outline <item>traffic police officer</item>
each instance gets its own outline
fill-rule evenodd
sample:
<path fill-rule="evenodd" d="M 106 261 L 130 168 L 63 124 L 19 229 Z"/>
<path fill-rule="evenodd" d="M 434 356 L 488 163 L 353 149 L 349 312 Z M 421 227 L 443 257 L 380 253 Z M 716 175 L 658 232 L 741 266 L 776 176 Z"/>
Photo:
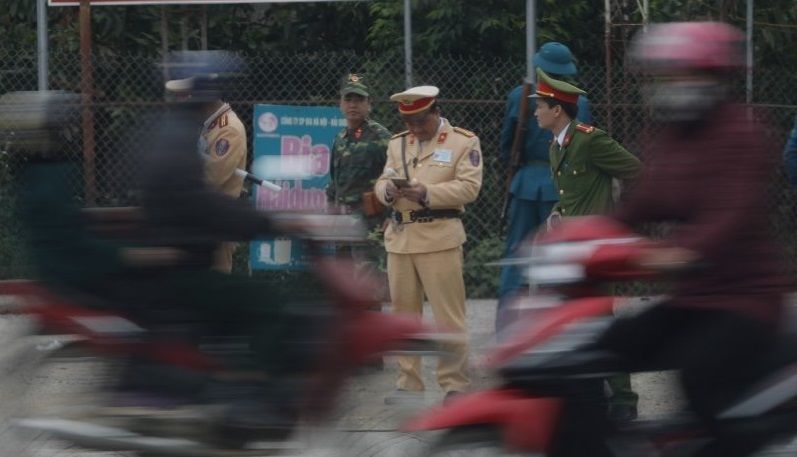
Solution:
<path fill-rule="evenodd" d="M 393 219 L 385 233 L 385 248 L 388 254 L 387 266 L 390 294 L 394 310 L 399 313 L 421 314 L 424 295 L 428 298 L 438 325 L 463 335 L 463 340 L 448 347 L 453 355 L 439 359 L 437 374 L 438 382 L 447 398 L 468 388 L 465 295 L 465 290 L 462 272 L 463 256 L 462 246 L 467 238 L 461 218 L 465 205 L 477 199 L 482 182 L 482 156 L 479 138 L 473 132 L 451 125 L 441 114 L 437 103 L 438 87 L 420 86 L 392 95 L 391 100 L 397 102 L 400 115 L 408 130 L 393 136 L 389 144 L 385 169 L 375 186 L 376 196 L 386 205 L 393 208 Z M 418 392 L 424 390 L 419 357 L 399 357 L 400 374 L 395 387 L 400 391 Z"/>
<path fill-rule="evenodd" d="M 536 102 L 535 115 L 541 128 L 549 130 L 555 135 L 550 147 L 550 168 L 560 201 L 554 205 L 548 220 L 549 227 L 553 225 L 562 217 L 609 213 L 613 210 L 612 179 L 626 180 L 635 177 L 641 170 L 641 163 L 637 158 L 604 132 L 592 126 L 575 121 L 578 109 L 576 104 L 579 97 L 585 95 L 584 91 L 568 83 L 554 79 L 538 68 L 537 73 Z M 629 375 L 623 374 L 607 379 L 612 391 L 610 417 L 615 421 L 621 423 L 636 418 L 638 395 L 632 391 Z"/>
<path fill-rule="evenodd" d="M 236 169 L 246 170 L 247 146 L 246 131 L 243 124 L 228 103 L 218 100 L 202 103 L 201 108 L 207 118 L 203 123 L 198 144 L 198 150 L 204 160 L 205 180 L 211 188 L 237 199 L 243 190 L 243 178 L 236 174 Z M 223 242 L 214 255 L 213 269 L 225 273 L 230 273 L 232 269 L 232 259 L 236 244 L 232 242 Z M 177 96 L 190 97 L 195 78 L 191 77 L 184 79 L 167 81 L 166 91 Z"/>

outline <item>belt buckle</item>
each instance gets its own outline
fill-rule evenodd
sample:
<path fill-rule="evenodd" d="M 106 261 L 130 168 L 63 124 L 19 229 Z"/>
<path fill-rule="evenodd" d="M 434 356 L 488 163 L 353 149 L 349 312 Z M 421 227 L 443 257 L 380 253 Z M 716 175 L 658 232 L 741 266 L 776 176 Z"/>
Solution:
<path fill-rule="evenodd" d="M 400 211 L 394 209 L 392 216 L 393 221 L 398 224 L 405 224 L 410 223 L 415 221 L 413 216 L 414 211 L 410 210 Z"/>

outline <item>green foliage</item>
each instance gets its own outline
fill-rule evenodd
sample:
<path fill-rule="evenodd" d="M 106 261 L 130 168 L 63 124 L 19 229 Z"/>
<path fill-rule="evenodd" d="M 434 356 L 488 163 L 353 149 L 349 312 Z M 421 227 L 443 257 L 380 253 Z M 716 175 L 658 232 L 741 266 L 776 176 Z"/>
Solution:
<path fill-rule="evenodd" d="M 447 0 L 429 1 L 415 0 L 412 4 L 412 22 L 415 53 L 421 56 L 436 56 L 440 54 L 477 56 L 505 56 L 524 51 L 524 6 L 522 2 L 502 0 L 491 0 L 479 2 L 462 2 L 458 0 Z M 373 16 L 373 21 L 369 28 L 368 39 L 371 49 L 380 52 L 395 52 L 403 49 L 403 2 L 388 0 L 377 0 L 370 3 L 370 10 Z"/>
<path fill-rule="evenodd" d="M 255 4 L 96 7 L 92 9 L 94 51 L 101 55 L 160 55 L 165 38 L 170 49 L 180 49 L 185 42 L 191 50 L 200 48 L 201 23 L 206 16 L 209 49 L 232 49 L 246 54 L 267 51 L 302 52 L 347 50 L 359 54 L 371 52 L 401 56 L 403 52 L 403 2 L 399 0 L 373 0 L 369 2 L 327 2 L 288 4 Z M 459 0 L 412 0 L 414 54 L 419 57 L 435 57 L 441 55 L 506 58 L 521 58 L 525 53 L 525 2 L 514 0 L 463 1 Z M 604 2 L 585 0 L 537 0 L 537 43 L 553 40 L 567 42 L 582 62 L 598 64 L 603 60 Z M 757 62 L 765 63 L 773 60 L 797 63 L 795 54 L 783 52 L 797 43 L 794 25 L 797 21 L 797 3 L 792 0 L 771 0 L 755 4 Z M 745 2 L 725 0 L 650 0 L 651 21 L 725 19 L 738 26 L 744 26 Z M 35 49 L 35 2 L 28 0 L 4 0 L 5 10 L 0 17 L 0 27 L 4 32 L 4 45 L 12 49 Z M 78 51 L 78 9 L 73 7 L 48 8 L 50 49 L 59 54 Z M 632 1 L 624 9 L 626 23 L 640 23 L 642 17 Z M 167 37 L 161 37 L 162 17 L 168 30 Z"/>
<path fill-rule="evenodd" d="M 13 189 L 13 175 L 10 163 L 10 157 L 0 148 L 0 279 L 23 277 L 30 273 L 28 267 L 28 263 L 22 240 L 24 239 L 22 231 L 15 219 Z"/>
<path fill-rule="evenodd" d="M 603 19 L 604 15 L 603 2 L 584 0 L 572 0 L 567 3 L 567 7 L 563 7 L 562 2 L 555 0 L 538 0 L 537 45 L 550 41 L 559 41 L 567 44 L 571 49 L 580 62 L 595 63 L 601 63 L 603 58 L 603 49 L 602 44 L 604 29 Z"/>
<path fill-rule="evenodd" d="M 498 290 L 500 275 L 500 268 L 493 266 L 485 266 L 486 263 L 500 259 L 504 249 L 504 238 L 496 236 L 480 240 L 478 243 L 469 242 L 465 247 L 464 278 L 468 298 L 494 298 Z"/>

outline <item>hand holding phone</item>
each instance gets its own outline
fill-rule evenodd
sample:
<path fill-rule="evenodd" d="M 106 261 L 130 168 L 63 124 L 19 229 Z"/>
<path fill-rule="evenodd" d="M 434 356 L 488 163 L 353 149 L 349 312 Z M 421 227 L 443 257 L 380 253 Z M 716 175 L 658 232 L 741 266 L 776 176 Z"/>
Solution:
<path fill-rule="evenodd" d="M 405 178 L 390 178 L 392 183 L 399 189 L 406 188 L 410 187 L 410 182 Z"/>

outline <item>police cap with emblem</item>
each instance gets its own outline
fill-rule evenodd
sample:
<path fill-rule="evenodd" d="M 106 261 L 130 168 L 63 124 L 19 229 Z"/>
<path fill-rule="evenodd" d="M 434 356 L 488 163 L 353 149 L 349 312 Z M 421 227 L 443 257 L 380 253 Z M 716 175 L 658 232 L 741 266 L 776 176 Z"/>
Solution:
<path fill-rule="evenodd" d="M 536 93 L 529 96 L 532 98 L 548 98 L 569 104 L 576 104 L 578 100 L 579 95 L 586 95 L 585 91 L 569 83 L 554 79 L 542 70 L 538 68 L 536 70 L 537 78 Z"/>
<path fill-rule="evenodd" d="M 369 89 L 365 82 L 365 78 L 361 75 L 352 73 L 347 76 L 341 87 L 340 94 L 343 96 L 352 93 L 366 97 L 370 97 Z"/>
<path fill-rule="evenodd" d="M 436 98 L 439 93 L 439 89 L 434 86 L 416 86 L 402 92 L 391 95 L 390 100 L 398 103 L 398 110 L 401 115 L 410 115 L 422 112 L 430 108 L 434 105 Z"/>

